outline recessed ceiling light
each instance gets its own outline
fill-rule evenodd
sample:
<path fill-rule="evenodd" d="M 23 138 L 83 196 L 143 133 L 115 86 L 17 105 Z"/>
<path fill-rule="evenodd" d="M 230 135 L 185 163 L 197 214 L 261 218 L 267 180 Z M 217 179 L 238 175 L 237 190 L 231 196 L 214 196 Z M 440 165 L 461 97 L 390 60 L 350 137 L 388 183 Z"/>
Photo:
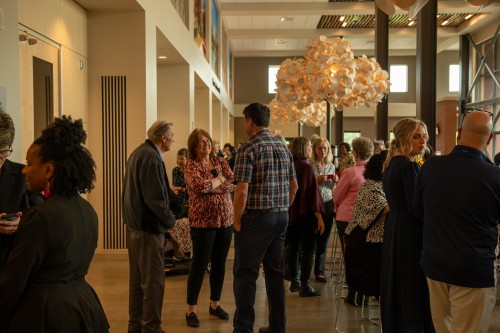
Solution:
<path fill-rule="evenodd" d="M 166 59 L 169 57 L 162 55 L 157 57 L 159 58 L 157 59 Z"/>
<path fill-rule="evenodd" d="M 343 22 L 342 27 L 346 27 L 347 26 L 347 22 Z"/>
<path fill-rule="evenodd" d="M 339 20 L 342 22 L 344 21 L 345 17 L 346 16 L 341 16 Z"/>
<path fill-rule="evenodd" d="M 280 18 L 281 23 L 282 22 L 289 21 L 293 21 L 293 17 L 288 16 L 284 16 Z"/>
<path fill-rule="evenodd" d="M 466 20 L 470 19 L 473 15 L 474 14 L 469 14 L 465 17 L 465 21 Z"/>
<path fill-rule="evenodd" d="M 408 24 L 408 26 L 413 26 L 415 23 L 415 21 L 410 21 Z"/>
<path fill-rule="evenodd" d="M 443 27 L 444 26 L 448 24 L 450 22 L 448 20 L 444 20 L 446 21 L 442 22 Z"/>

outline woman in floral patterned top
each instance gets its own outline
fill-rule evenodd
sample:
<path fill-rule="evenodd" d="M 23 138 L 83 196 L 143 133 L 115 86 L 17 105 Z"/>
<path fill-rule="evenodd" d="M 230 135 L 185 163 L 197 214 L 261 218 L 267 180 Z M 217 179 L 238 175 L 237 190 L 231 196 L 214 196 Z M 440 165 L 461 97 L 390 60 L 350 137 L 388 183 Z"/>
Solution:
<path fill-rule="evenodd" d="M 351 151 L 351 148 L 349 144 L 345 142 L 343 142 L 339 144 L 339 151 L 340 157 L 339 159 L 338 170 L 336 170 L 340 173 L 344 170 L 353 166 L 357 163 Z"/>
<path fill-rule="evenodd" d="M 313 167 L 319 187 L 321 196 L 323 200 L 325 211 L 323 215 L 323 221 L 325 225 L 325 230 L 323 234 L 317 234 L 316 245 L 316 250 L 314 270 L 316 281 L 321 282 L 327 282 L 324 271 L 325 269 L 325 261 L 328 243 L 333 224 L 334 214 L 334 207 L 332 193 L 335 184 L 338 179 L 335 173 L 335 167 L 332 163 L 333 157 L 330 144 L 326 138 L 319 138 L 314 141 L 311 163 Z"/>
<path fill-rule="evenodd" d="M 209 262 L 211 263 L 210 278 L 210 285 L 211 289 L 209 313 L 221 319 L 228 320 L 229 316 L 219 305 L 224 280 L 225 264 L 231 241 L 233 229 L 233 205 L 229 194 L 234 191 L 233 174 L 228 164 L 224 158 L 216 156 L 212 150 L 212 140 L 209 134 L 201 129 L 195 129 L 188 138 L 188 145 L 189 159 L 185 168 L 185 178 L 189 195 L 189 220 L 191 228 L 191 237 L 193 245 L 193 253 L 191 269 L 189 274 L 187 288 L 187 304 L 186 321 L 189 326 L 196 327 L 200 325 L 196 312 L 197 301 L 203 281 L 205 270 Z"/>

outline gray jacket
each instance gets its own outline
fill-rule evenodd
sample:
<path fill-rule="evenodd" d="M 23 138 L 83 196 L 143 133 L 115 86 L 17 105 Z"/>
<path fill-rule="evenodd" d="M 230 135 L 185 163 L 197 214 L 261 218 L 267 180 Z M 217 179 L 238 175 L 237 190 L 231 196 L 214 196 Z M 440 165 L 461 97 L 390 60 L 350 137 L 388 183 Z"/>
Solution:
<path fill-rule="evenodd" d="M 169 190 L 167 177 L 160 153 L 152 141 L 147 140 L 133 151 L 127 162 L 122 195 L 122 207 L 124 222 L 130 228 L 156 234 L 165 233 L 166 229 L 174 226 L 175 222 L 175 218 L 169 207 L 170 202 L 169 197 Z"/>

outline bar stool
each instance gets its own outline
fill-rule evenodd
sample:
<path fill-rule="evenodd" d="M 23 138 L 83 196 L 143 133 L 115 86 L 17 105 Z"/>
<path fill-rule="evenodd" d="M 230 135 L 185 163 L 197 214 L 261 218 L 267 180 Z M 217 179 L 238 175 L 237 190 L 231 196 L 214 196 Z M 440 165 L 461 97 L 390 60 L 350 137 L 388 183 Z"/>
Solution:
<path fill-rule="evenodd" d="M 339 244 L 340 246 L 340 241 L 337 229 L 334 224 L 332 229 L 333 237 L 331 252 L 329 263 L 329 281 L 332 282 L 339 282 L 337 281 L 336 280 L 336 276 L 338 281 L 339 277 L 338 273 L 336 273 L 335 267 L 336 263 L 340 263 L 342 259 L 341 257 L 342 253 L 341 254 L 341 249 L 338 249 Z"/>
<path fill-rule="evenodd" d="M 364 312 L 365 306 L 365 296 L 364 294 L 362 298 L 361 313 L 361 317 L 366 320 L 375 325 L 380 325 L 380 316 L 379 314 L 379 317 L 372 317 L 372 309 L 379 312 L 380 313 L 380 303 L 378 299 L 377 301 L 377 298 L 373 296 L 369 296 L 368 299 L 368 308 L 367 310 L 368 314 L 366 317 Z M 375 304 L 373 307 L 372 305 L 372 300 L 376 300 L 378 304 L 379 305 Z"/>

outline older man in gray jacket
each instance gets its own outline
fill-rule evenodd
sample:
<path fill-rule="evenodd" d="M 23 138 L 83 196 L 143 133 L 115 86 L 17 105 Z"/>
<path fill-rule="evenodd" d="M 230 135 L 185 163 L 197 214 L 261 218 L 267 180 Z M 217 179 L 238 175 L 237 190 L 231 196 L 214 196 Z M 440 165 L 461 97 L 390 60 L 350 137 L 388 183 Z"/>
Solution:
<path fill-rule="evenodd" d="M 169 195 L 171 191 L 162 158 L 162 154 L 170 150 L 173 140 L 172 124 L 165 121 L 156 121 L 147 132 L 148 139 L 132 152 L 127 162 L 122 195 L 123 205 L 123 217 L 128 230 L 127 235 L 130 272 L 129 295 L 129 316 L 128 333 L 162 333 L 161 324 L 161 314 L 164 290 L 164 258 L 163 251 L 165 230 L 174 226 L 175 218 L 169 207 Z"/>

